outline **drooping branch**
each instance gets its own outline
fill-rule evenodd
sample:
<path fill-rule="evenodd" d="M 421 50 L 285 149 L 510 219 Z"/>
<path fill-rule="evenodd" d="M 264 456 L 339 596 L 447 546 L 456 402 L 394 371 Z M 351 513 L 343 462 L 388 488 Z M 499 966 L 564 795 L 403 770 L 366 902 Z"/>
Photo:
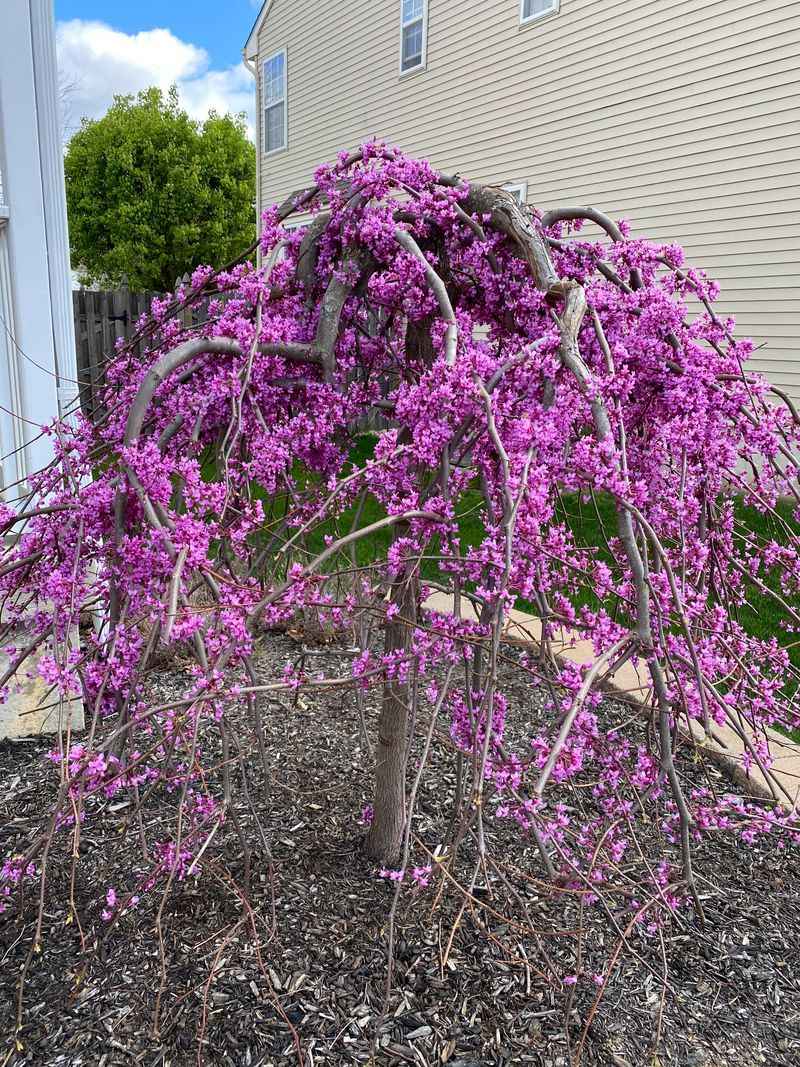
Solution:
<path fill-rule="evenodd" d="M 438 302 L 442 319 L 447 324 L 445 336 L 445 361 L 448 366 L 454 366 L 456 359 L 458 329 L 454 311 L 444 283 L 409 232 L 398 228 L 395 232 L 395 238 L 400 246 L 423 266 L 428 283 Z"/>
<path fill-rule="evenodd" d="M 544 239 L 533 222 L 510 192 L 501 188 L 472 184 L 465 202 L 466 209 L 477 216 L 489 215 L 494 229 L 506 235 L 520 250 L 529 267 L 536 287 L 553 296 L 561 295 L 564 287 L 555 270 Z"/>
<path fill-rule="evenodd" d="M 797 727 L 795 652 L 778 629 L 768 637 L 749 631 L 740 605 L 768 603 L 791 628 L 800 573 L 796 522 L 780 501 L 793 475 L 800 430 L 791 398 L 778 410 L 765 383 L 742 363 L 748 350 L 713 310 L 713 290 L 699 273 L 673 267 L 664 246 L 635 241 L 637 270 L 628 272 L 625 229 L 590 207 L 529 213 L 506 191 L 451 178 L 386 146 L 369 144 L 316 171 L 315 183 L 265 214 L 260 266 L 241 263 L 222 276 L 203 269 L 176 300 L 156 302 L 142 368 L 126 349 L 109 357 L 103 420 L 54 428 L 55 463 L 34 477 L 18 516 L 2 511 L 0 525 L 18 535 L 0 560 L 4 634 L 24 618 L 34 631 L 11 654 L 12 670 L 41 669 L 53 702 L 79 688 L 92 715 L 83 748 L 63 739 L 57 809 L 3 870 L 17 886 L 33 856 L 42 858 L 42 902 L 64 838 L 60 830 L 104 818 L 101 800 L 122 791 L 130 803 L 132 835 L 119 850 L 127 901 L 157 893 L 159 920 L 181 877 L 217 876 L 237 856 L 247 881 L 260 852 L 271 881 L 280 877 L 263 810 L 269 790 L 250 787 L 282 773 L 269 720 L 278 703 L 318 694 L 316 729 L 327 728 L 325 694 L 337 693 L 336 715 L 356 714 L 375 802 L 366 848 L 403 890 L 413 880 L 461 890 L 457 916 L 476 904 L 480 876 L 524 912 L 511 864 L 496 855 L 495 820 L 510 818 L 534 859 L 520 877 L 575 897 L 580 911 L 596 902 L 613 927 L 621 893 L 664 917 L 691 899 L 699 910 L 693 841 L 707 830 L 792 836 L 797 826 L 777 769 L 770 767 L 768 726 Z M 717 736 L 727 726 L 746 764 L 765 780 L 775 808 L 687 786 L 679 732 L 697 723 Z M 432 874 L 412 811 L 434 753 L 452 771 L 453 795 L 434 799 L 449 826 Z M 652 691 L 645 724 L 616 724 L 599 691 L 631 660 L 647 664 Z M 153 659 L 192 660 L 170 697 L 153 699 L 148 682 Z M 599 225 L 612 246 L 556 237 L 551 227 L 580 219 Z M 222 297 L 202 325 L 185 327 L 173 317 L 204 296 Z M 766 525 L 744 531 L 732 491 L 756 506 Z M 508 648 L 510 621 L 538 634 L 538 647 Z M 69 643 L 84 610 L 98 617 L 79 651 Z M 566 651 L 577 640 L 594 650 L 589 664 L 570 662 Z M 692 291 L 701 300 L 701 316 L 692 321 L 680 295 Z M 313 220 L 301 239 L 283 223 L 309 213 Z M 518 622 L 520 600 L 539 617 Z"/>

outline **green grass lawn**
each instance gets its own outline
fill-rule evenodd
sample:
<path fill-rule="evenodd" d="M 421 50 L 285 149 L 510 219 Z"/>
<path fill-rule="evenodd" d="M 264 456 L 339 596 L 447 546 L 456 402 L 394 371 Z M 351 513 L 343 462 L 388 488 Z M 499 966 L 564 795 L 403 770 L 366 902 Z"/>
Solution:
<path fill-rule="evenodd" d="M 613 502 L 610 497 L 598 497 L 596 510 L 594 504 L 582 502 L 578 496 L 573 495 L 563 499 L 567 518 L 578 545 L 587 546 L 604 545 L 604 539 L 614 536 L 616 524 Z M 800 668 L 800 646 L 795 644 L 796 635 L 788 634 L 781 627 L 781 608 L 772 598 L 757 589 L 753 589 L 748 603 L 736 607 L 736 616 L 741 625 L 750 633 L 760 638 L 776 637 L 782 645 L 790 646 L 790 655 L 795 666 Z M 779 523 L 772 517 L 765 515 L 737 498 L 735 502 L 735 517 L 738 530 L 761 543 L 774 539 L 780 543 L 784 535 Z M 787 502 L 779 502 L 777 509 L 779 515 L 796 534 L 800 534 L 800 525 L 792 518 L 792 506 Z M 779 575 L 772 573 L 764 583 L 775 592 L 781 592 Z M 607 559 L 607 551 L 604 547 L 599 554 Z"/>
<path fill-rule="evenodd" d="M 611 561 L 606 542 L 616 535 L 616 518 L 612 498 L 600 495 L 587 503 L 577 494 L 567 494 L 562 497 L 563 518 L 572 531 L 577 546 L 598 549 L 600 558 Z M 800 645 L 793 634 L 788 634 L 781 628 L 781 609 L 770 597 L 753 589 L 748 603 L 736 608 L 737 619 L 749 633 L 762 638 L 776 637 L 781 644 L 789 647 L 793 665 L 800 669 Z M 484 535 L 481 494 L 475 491 L 463 495 L 458 505 L 459 525 L 462 547 L 478 544 Z M 778 522 L 736 499 L 736 518 L 743 532 L 761 542 L 774 539 L 780 542 L 783 535 Z M 325 534 L 340 536 L 350 531 L 356 508 L 350 507 L 316 529 L 308 539 L 307 546 L 310 551 L 320 551 Z M 356 543 L 355 554 L 357 566 L 366 566 L 386 552 L 391 542 L 392 531 L 388 528 Z M 363 435 L 352 454 L 353 463 L 362 463 L 371 457 L 375 439 L 369 435 Z M 386 514 L 373 499 L 365 501 L 359 521 L 362 526 L 372 523 Z M 598 607 L 599 603 L 590 588 L 583 586 L 575 590 L 574 601 L 579 606 Z M 792 517 L 790 503 L 783 503 L 778 506 L 779 516 L 799 535 L 800 525 Z M 423 561 L 422 576 L 430 580 L 439 578 L 439 565 L 435 558 Z M 780 576 L 773 573 L 765 584 L 780 592 Z M 532 605 L 521 599 L 517 603 L 521 610 L 534 611 Z M 431 547 L 431 555 L 437 555 L 438 545 Z"/>
<path fill-rule="evenodd" d="M 612 498 L 601 495 L 587 501 L 576 494 L 564 494 L 560 504 L 561 516 L 571 530 L 578 548 L 591 548 L 603 559 L 610 563 L 611 557 L 606 543 L 616 535 L 616 518 Z M 736 617 L 747 632 L 759 638 L 775 638 L 788 649 L 793 667 L 800 672 L 800 639 L 783 629 L 781 608 L 770 597 L 751 587 L 747 603 L 734 607 Z M 325 536 L 342 537 L 351 531 L 356 514 L 356 506 L 348 506 L 308 532 L 302 544 L 296 544 L 299 559 L 315 555 L 325 546 Z M 773 539 L 780 543 L 785 535 L 776 518 L 764 515 L 738 498 L 734 503 L 737 528 L 743 535 L 761 543 Z M 458 503 L 458 520 L 462 549 L 480 543 L 484 535 L 482 497 L 476 490 L 464 494 Z M 353 551 L 356 568 L 366 567 L 386 554 L 394 532 L 388 527 L 354 543 Z M 361 506 L 357 525 L 364 527 L 384 517 L 385 512 L 373 498 L 367 497 Z M 350 455 L 354 464 L 361 465 L 373 455 L 375 435 L 363 434 Z M 577 581 L 571 595 L 575 606 L 599 607 L 600 603 L 590 586 Z M 254 494 L 263 499 L 268 516 L 281 514 L 286 505 L 285 495 L 270 498 L 254 486 Z M 440 562 L 435 558 L 427 558 L 422 562 L 422 578 L 430 581 L 441 580 Z M 792 517 L 790 503 L 778 505 L 779 517 L 796 533 L 800 533 L 800 526 Z M 772 574 L 765 582 L 772 589 L 780 593 L 780 575 Z M 520 610 L 535 613 L 535 606 L 519 597 L 517 604 Z M 437 557 L 438 545 L 434 542 L 430 549 L 431 557 Z M 215 472 L 209 468 L 204 475 L 214 478 Z M 793 692 L 796 688 L 795 683 L 790 683 Z M 607 611 L 613 607 L 606 603 Z"/>

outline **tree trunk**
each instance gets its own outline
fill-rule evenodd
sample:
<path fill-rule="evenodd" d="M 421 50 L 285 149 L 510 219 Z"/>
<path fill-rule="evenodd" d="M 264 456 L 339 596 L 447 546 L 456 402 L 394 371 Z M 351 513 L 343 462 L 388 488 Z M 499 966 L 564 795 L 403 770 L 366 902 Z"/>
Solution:
<path fill-rule="evenodd" d="M 406 768 L 410 686 L 406 683 L 388 679 L 384 687 L 383 702 L 378 724 L 378 741 L 376 753 L 375 787 L 372 824 L 366 839 L 366 851 L 370 857 L 387 865 L 397 861 L 401 851 L 406 814 Z M 399 614 L 387 622 L 385 637 L 385 652 L 408 651 L 417 617 L 419 588 L 416 573 L 402 576 L 392 588 L 391 603 L 399 607 Z"/>
<path fill-rule="evenodd" d="M 378 741 L 375 754 L 376 761 L 372 824 L 366 838 L 365 849 L 370 857 L 386 865 L 394 863 L 400 858 L 406 815 L 406 762 L 407 758 L 410 686 L 388 679 L 384 686 L 382 707 L 378 723 Z M 391 588 L 390 602 L 399 609 L 395 617 L 386 620 L 384 652 L 409 651 L 419 611 L 419 585 L 417 564 L 408 564 Z M 435 357 L 429 325 L 408 322 L 406 336 L 406 349 L 411 359 L 430 365 Z M 401 445 L 409 442 L 408 429 L 404 428 L 397 439 Z M 402 525 L 396 528 L 395 537 L 402 537 L 406 531 Z"/>

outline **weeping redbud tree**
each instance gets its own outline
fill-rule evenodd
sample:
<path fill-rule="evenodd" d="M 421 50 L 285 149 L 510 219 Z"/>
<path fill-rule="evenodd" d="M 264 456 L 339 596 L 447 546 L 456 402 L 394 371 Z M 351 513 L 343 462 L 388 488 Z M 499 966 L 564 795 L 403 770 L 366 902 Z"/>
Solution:
<path fill-rule="evenodd" d="M 3 686 L 35 664 L 57 703 L 80 693 L 88 715 L 85 735 L 64 735 L 53 757 L 60 773 L 56 804 L 24 853 L 7 856 L 2 875 L 7 908 L 30 882 L 44 889 L 59 839 L 75 844 L 110 796 L 127 795 L 140 811 L 163 786 L 174 803 L 146 849 L 133 831 L 104 915 L 113 919 L 238 848 L 248 880 L 253 852 L 271 863 L 267 812 L 239 793 L 267 761 L 264 725 L 276 700 L 307 690 L 381 694 L 374 748 L 373 814 L 364 848 L 399 884 L 413 876 L 413 805 L 433 747 L 441 748 L 457 767 L 455 796 L 440 798 L 451 828 L 437 855 L 450 880 L 471 888 L 487 858 L 487 819 L 513 819 L 539 859 L 536 877 L 593 900 L 630 875 L 634 817 L 642 811 L 661 836 L 661 862 L 639 864 L 641 910 L 699 906 L 693 844 L 708 830 L 798 839 L 794 802 L 772 770 L 768 727 L 796 728 L 795 673 L 781 635 L 753 637 L 740 621 L 742 607 L 760 597 L 788 633 L 800 620 L 792 602 L 800 577 L 796 528 L 781 500 L 798 501 L 796 450 L 800 429 L 792 402 L 745 366 L 754 348 L 712 309 L 718 287 L 684 262 L 680 247 L 646 242 L 593 208 L 530 212 L 505 191 L 451 176 L 373 142 L 317 171 L 312 187 L 264 213 L 260 267 L 246 260 L 220 272 L 198 268 L 186 290 L 156 303 L 136 339 L 148 348 L 144 359 L 124 347 L 109 356 L 102 418 L 68 420 L 50 428 L 56 460 L 32 480 L 19 507 L 3 509 L 2 528 L 14 537 L 1 566 L 4 642 L 23 623 Z M 673 757 L 690 728 L 710 736 L 730 727 L 772 796 L 766 800 L 687 785 Z M 508 742 L 504 633 L 511 609 L 521 601 L 542 620 L 541 642 L 514 657 L 514 669 L 532 694 L 543 692 L 549 727 Z M 344 650 L 347 669 L 332 675 L 291 663 L 275 678 L 259 674 L 259 647 L 311 618 Z M 599 715 L 603 685 L 629 661 L 649 680 L 651 728 L 632 739 Z M 576 498 L 612 507 L 614 526 L 593 545 L 578 544 L 563 501 Z M 191 661 L 183 694 L 167 702 L 155 700 L 148 683 L 151 664 L 177 652 Z M 581 667 L 555 655 L 564 628 L 593 645 L 594 659 Z M 740 522 L 737 499 L 769 517 L 778 536 L 767 540 Z M 177 312 L 210 300 L 208 320 L 191 329 Z M 466 512 L 481 522 L 479 538 L 462 536 Z M 585 783 L 567 807 L 561 800 L 576 782 Z M 312 219 L 306 227 L 288 227 L 292 215 Z M 429 878 L 424 855 L 413 877 Z"/>

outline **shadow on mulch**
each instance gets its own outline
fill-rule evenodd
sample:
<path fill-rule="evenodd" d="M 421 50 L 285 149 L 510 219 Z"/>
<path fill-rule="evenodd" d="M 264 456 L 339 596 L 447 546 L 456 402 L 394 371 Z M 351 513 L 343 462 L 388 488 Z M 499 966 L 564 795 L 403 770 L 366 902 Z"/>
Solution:
<path fill-rule="evenodd" d="M 20 1049 L 14 1043 L 17 974 L 30 948 L 36 902 L 24 901 L 25 926 L 10 915 L 0 917 L 0 1030 L 10 1041 L 0 1067 L 25 1064 L 98 1067 L 292 1064 L 323 1065 L 367 1063 L 384 999 L 387 965 L 386 926 L 393 890 L 361 852 L 360 814 L 369 797 L 369 758 L 362 746 L 354 696 L 331 692 L 265 708 L 271 785 L 253 775 L 248 788 L 270 837 L 276 875 L 270 880 L 265 855 L 254 853 L 250 912 L 242 909 L 237 841 L 230 827 L 209 850 L 202 878 L 188 878 L 171 895 L 164 912 L 165 982 L 157 1036 L 152 1027 L 163 972 L 153 925 L 161 894 L 152 894 L 109 930 L 100 917 L 107 888 L 130 891 L 128 866 L 140 830 L 127 824 L 125 803 L 109 803 L 82 828 L 76 895 L 88 952 L 81 953 L 80 932 L 67 918 L 69 864 L 65 834 L 47 890 L 42 949 L 34 958 L 26 987 Z M 595 1012 L 592 974 L 606 972 L 619 938 L 601 909 L 584 911 L 581 979 L 575 987 L 564 987 L 559 978 L 576 970 L 578 910 L 573 898 L 549 897 L 522 872 L 538 875 L 536 853 L 509 821 L 489 819 L 492 853 L 517 897 L 513 907 L 499 877 L 489 876 L 476 892 L 476 905 L 461 912 L 462 895 L 439 891 L 438 879 L 425 890 L 404 890 L 397 918 L 394 982 L 388 1013 L 379 1033 L 376 1063 L 481 1067 L 523 1064 L 557 1067 L 571 1065 L 585 1031 L 581 1062 L 590 1067 L 751 1067 L 795 1067 L 800 1061 L 800 868 L 797 853 L 719 837 L 698 845 L 697 866 L 704 878 L 705 927 L 686 913 L 659 934 L 634 933 Z M 0 744 L 0 856 L 17 850 L 56 794 L 53 767 L 43 759 L 49 743 Z M 413 862 L 422 864 L 447 830 L 454 777 L 453 754 L 439 745 L 422 782 L 414 828 L 418 843 Z M 541 697 L 509 673 L 505 688 L 513 694 L 508 728 L 521 744 L 541 714 Z M 161 793 L 148 801 L 141 832 L 152 845 L 162 819 L 174 810 L 174 797 Z M 290 638 L 275 638 L 260 659 L 265 678 L 298 651 Z M 152 685 L 159 700 L 181 691 L 182 677 L 174 671 L 159 674 Z M 641 732 L 628 710 L 608 702 L 602 715 Z M 689 781 L 719 773 L 683 757 L 679 766 Z M 333 647 L 318 664 L 333 673 L 347 668 Z M 522 930 L 523 909 L 535 919 L 539 940 Z M 372 726 L 377 709 L 367 703 L 366 717 Z M 548 973 L 545 952 L 558 974 Z M 464 869 L 473 858 L 465 847 Z"/>

